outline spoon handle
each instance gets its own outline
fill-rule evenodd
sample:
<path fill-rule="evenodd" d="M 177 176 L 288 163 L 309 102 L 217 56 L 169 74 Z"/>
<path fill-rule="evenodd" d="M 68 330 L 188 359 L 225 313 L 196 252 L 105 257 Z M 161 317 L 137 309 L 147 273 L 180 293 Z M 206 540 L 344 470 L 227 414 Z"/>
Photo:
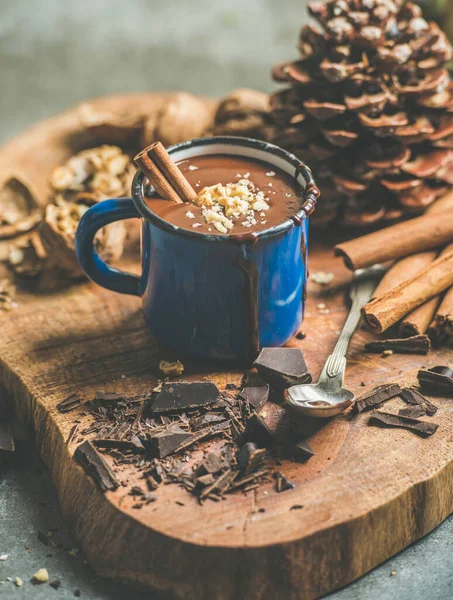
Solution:
<path fill-rule="evenodd" d="M 318 381 L 331 385 L 338 385 L 342 387 L 344 382 L 344 375 L 346 364 L 346 353 L 352 336 L 360 321 L 361 315 L 361 309 L 364 305 L 370 299 L 379 279 L 382 275 L 382 268 L 372 268 L 370 269 L 357 271 L 354 275 L 350 290 L 350 295 L 352 303 L 348 316 L 332 354 L 328 357 Z"/>

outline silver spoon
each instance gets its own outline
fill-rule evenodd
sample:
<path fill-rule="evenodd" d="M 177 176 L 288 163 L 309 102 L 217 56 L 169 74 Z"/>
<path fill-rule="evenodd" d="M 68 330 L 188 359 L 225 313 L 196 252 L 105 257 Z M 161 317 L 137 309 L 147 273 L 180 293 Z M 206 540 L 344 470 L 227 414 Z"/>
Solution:
<path fill-rule="evenodd" d="M 333 352 L 328 358 L 322 370 L 317 383 L 297 385 L 293 386 L 286 390 L 285 395 L 286 402 L 290 407 L 307 416 L 321 418 L 328 418 L 338 415 L 353 403 L 355 396 L 352 392 L 344 388 L 344 376 L 346 365 L 346 353 L 351 338 L 360 321 L 361 309 L 370 298 L 385 270 L 382 266 L 376 265 L 370 268 L 358 270 L 354 274 L 350 290 L 350 296 L 352 303 L 350 311 Z"/>

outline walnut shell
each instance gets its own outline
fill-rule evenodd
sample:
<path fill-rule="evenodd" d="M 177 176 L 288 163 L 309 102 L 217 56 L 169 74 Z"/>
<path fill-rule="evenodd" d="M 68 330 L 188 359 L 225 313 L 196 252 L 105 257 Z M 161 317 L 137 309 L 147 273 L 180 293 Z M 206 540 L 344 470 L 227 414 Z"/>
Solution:
<path fill-rule="evenodd" d="M 270 126 L 270 104 L 268 95 L 254 90 L 244 88 L 235 90 L 226 96 L 220 103 L 214 118 L 214 126 L 213 133 L 216 135 L 228 135 L 245 136 L 266 139 L 267 135 L 266 129 Z"/>
<path fill-rule="evenodd" d="M 47 255 L 38 232 L 33 232 L 30 234 L 17 239 L 9 248 L 8 262 L 10 267 L 16 275 L 34 278 L 42 273 L 46 264 Z"/>
<path fill-rule="evenodd" d="M 80 219 L 86 210 L 95 203 L 91 198 L 80 195 L 78 202 L 65 202 L 60 200 L 59 205 L 51 204 L 46 207 L 45 216 L 39 227 L 39 233 L 45 250 L 55 266 L 73 278 L 83 277 L 83 272 L 78 262 L 75 251 L 75 235 Z M 126 230 L 124 222 L 119 222 L 108 225 L 97 233 L 95 240 L 95 248 L 103 260 L 111 261 L 118 260 L 123 253 Z"/>
<path fill-rule="evenodd" d="M 42 217 L 42 212 L 39 206 L 31 186 L 24 180 L 16 176 L 13 176 L 6 180 L 0 188 L 0 239 L 11 238 L 28 231 L 35 227 Z"/>
<path fill-rule="evenodd" d="M 145 119 L 144 115 L 140 114 L 131 115 L 127 113 L 117 114 L 100 111 L 87 102 L 79 106 L 78 115 L 83 128 L 94 138 L 97 143 L 117 145 L 123 147 L 137 145 L 143 133 Z"/>
<path fill-rule="evenodd" d="M 162 142 L 165 146 L 173 145 L 185 141 L 204 136 L 206 132 L 212 125 L 213 111 L 204 101 L 189 93 L 181 92 L 174 95 L 167 104 L 165 104 L 157 114 L 152 116 L 146 121 L 143 135 L 142 146 L 145 147 L 158 140 Z"/>

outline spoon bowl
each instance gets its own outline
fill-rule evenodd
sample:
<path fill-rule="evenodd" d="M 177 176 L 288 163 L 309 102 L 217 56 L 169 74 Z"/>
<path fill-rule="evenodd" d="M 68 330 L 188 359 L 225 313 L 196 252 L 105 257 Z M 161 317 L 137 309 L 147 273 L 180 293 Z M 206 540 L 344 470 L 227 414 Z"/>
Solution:
<path fill-rule="evenodd" d="M 346 365 L 346 353 L 351 338 L 360 320 L 362 307 L 370 299 L 377 284 L 385 271 L 383 267 L 378 264 L 368 269 L 359 270 L 355 272 L 350 290 L 350 296 L 352 303 L 349 314 L 343 328 L 333 352 L 328 358 L 322 370 L 317 383 L 292 386 L 285 393 L 286 402 L 291 408 L 307 416 L 319 418 L 328 418 L 338 415 L 354 402 L 355 394 L 344 388 L 344 376 Z"/>
<path fill-rule="evenodd" d="M 304 384 L 291 387 L 285 393 L 285 399 L 293 409 L 306 416 L 318 418 L 331 418 L 341 413 L 354 402 L 355 396 L 351 391 L 341 388 L 335 391 L 334 399 L 331 392 L 320 382 L 313 384 Z"/>

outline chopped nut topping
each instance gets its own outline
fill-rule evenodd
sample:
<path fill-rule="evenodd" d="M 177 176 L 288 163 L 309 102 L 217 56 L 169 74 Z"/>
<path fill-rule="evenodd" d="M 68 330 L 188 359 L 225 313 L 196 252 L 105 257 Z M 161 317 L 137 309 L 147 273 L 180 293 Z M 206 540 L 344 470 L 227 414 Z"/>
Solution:
<path fill-rule="evenodd" d="M 225 185 L 219 184 L 203 188 L 195 200 L 195 204 L 202 207 L 202 213 L 203 217 L 207 223 L 212 223 L 220 233 L 226 233 L 234 227 L 234 219 L 245 218 L 241 223 L 244 227 L 251 227 L 257 223 L 255 216 L 255 211 L 265 211 L 269 209 L 269 205 L 263 192 L 256 189 L 253 183 L 244 177 L 236 183 L 229 183 Z"/>

